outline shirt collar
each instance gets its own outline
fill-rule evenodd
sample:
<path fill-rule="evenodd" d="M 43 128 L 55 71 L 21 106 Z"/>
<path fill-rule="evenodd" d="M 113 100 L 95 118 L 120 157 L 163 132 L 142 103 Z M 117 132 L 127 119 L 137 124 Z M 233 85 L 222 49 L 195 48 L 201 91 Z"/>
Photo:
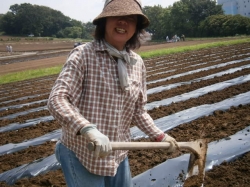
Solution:
<path fill-rule="evenodd" d="M 108 49 L 104 43 L 103 40 L 100 40 L 100 42 L 96 40 L 95 39 L 94 45 L 95 51 L 98 52 L 104 51 L 108 51 Z M 130 57 L 136 58 L 136 55 L 132 53 L 132 52 L 129 48 L 128 52 Z"/>

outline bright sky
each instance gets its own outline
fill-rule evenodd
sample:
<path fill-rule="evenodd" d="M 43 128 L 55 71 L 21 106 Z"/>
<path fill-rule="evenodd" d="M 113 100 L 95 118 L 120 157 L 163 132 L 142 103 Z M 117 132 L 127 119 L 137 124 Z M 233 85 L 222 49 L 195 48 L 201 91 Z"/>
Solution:
<path fill-rule="evenodd" d="M 92 21 L 95 17 L 101 13 L 104 3 L 105 0 L 1 0 L 0 10 L 0 14 L 4 14 L 8 12 L 11 5 L 18 4 L 28 3 L 38 5 L 46 6 L 51 8 L 55 10 L 61 11 L 64 15 L 77 20 L 85 23 L 89 21 Z M 142 0 L 142 6 L 149 6 L 160 5 L 164 8 L 168 7 L 169 5 L 173 5 L 173 3 L 179 1 L 177 0 Z"/>

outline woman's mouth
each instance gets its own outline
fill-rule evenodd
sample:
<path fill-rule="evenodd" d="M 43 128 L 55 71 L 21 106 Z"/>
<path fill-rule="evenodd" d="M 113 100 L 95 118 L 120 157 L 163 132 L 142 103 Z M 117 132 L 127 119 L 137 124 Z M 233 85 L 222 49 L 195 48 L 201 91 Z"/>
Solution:
<path fill-rule="evenodd" d="M 127 31 L 124 29 L 120 28 L 116 28 L 116 31 L 119 33 L 123 34 Z"/>

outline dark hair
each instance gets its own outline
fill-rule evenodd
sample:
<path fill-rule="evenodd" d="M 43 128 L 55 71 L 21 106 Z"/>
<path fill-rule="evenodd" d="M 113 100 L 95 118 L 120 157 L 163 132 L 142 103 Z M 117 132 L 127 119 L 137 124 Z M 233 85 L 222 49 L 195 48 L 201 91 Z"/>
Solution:
<path fill-rule="evenodd" d="M 145 32 L 142 26 L 142 24 L 143 18 L 140 16 L 138 16 L 137 24 L 136 26 L 136 30 L 133 36 L 128 40 L 126 44 L 126 48 L 132 49 L 136 49 L 140 48 L 141 44 L 140 37 L 141 39 L 141 34 L 142 36 Z M 95 30 L 94 35 L 93 35 L 95 39 L 99 41 L 99 42 L 105 38 L 105 32 L 106 18 L 102 18 L 97 21 Z"/>

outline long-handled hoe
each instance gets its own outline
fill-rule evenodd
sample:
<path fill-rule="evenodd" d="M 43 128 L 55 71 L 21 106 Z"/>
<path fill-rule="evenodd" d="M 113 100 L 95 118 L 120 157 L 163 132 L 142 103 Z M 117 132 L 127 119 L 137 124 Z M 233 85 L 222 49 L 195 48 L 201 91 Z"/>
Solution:
<path fill-rule="evenodd" d="M 179 147 L 181 150 L 185 150 L 190 152 L 190 156 L 186 178 L 184 182 L 184 187 L 199 187 L 203 186 L 203 184 L 205 173 L 205 166 L 207 150 L 207 141 L 203 139 L 187 142 L 178 142 Z M 166 142 L 111 142 L 112 148 L 112 150 L 133 150 L 152 149 L 168 149 L 170 146 L 170 144 Z M 95 144 L 93 143 L 89 143 L 88 146 L 89 150 L 95 150 Z"/>

